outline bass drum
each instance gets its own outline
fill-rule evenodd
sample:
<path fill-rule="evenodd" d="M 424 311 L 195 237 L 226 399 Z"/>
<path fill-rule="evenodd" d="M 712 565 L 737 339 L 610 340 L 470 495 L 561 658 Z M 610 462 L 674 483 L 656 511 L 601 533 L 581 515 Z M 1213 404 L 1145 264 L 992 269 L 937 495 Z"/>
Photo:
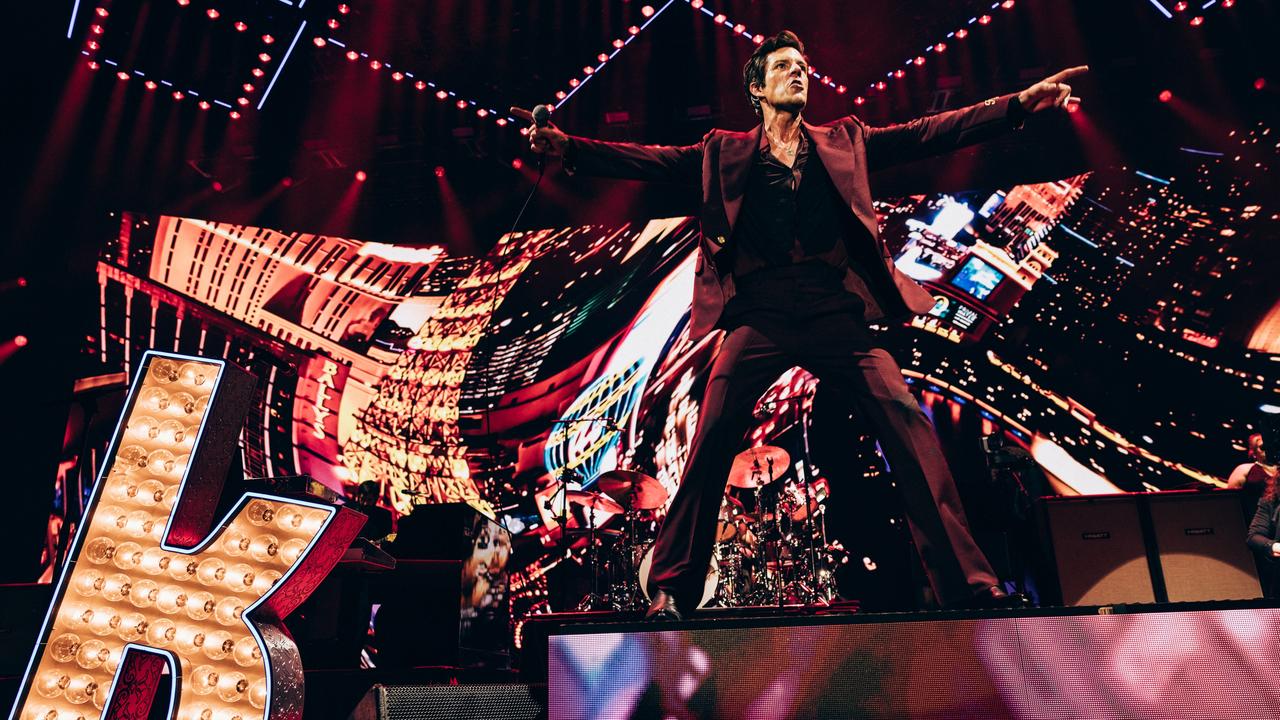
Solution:
<path fill-rule="evenodd" d="M 702 608 L 707 606 L 714 598 L 719 581 L 719 570 L 717 560 L 713 557 L 709 565 L 704 586 L 704 592 L 697 607 Z M 651 545 L 644 555 L 639 568 L 639 581 L 646 600 L 652 601 L 648 587 L 654 549 Z"/>

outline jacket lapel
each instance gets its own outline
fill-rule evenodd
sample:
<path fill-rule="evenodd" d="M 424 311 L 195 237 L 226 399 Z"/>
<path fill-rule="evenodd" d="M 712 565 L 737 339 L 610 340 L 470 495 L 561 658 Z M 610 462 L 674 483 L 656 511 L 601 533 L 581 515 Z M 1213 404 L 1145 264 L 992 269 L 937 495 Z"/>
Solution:
<path fill-rule="evenodd" d="M 729 235 L 731 235 L 741 206 L 752 161 L 754 152 L 758 146 L 762 125 L 758 125 L 752 131 L 726 134 L 721 142 L 719 171 L 722 197 L 727 218 Z"/>

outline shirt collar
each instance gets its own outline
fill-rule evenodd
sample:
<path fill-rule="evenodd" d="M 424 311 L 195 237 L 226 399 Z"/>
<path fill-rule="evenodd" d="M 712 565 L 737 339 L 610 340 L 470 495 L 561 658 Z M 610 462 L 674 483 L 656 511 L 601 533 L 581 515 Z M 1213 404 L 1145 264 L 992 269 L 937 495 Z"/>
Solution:
<path fill-rule="evenodd" d="M 757 149 L 759 154 L 764 155 L 769 154 L 770 145 L 767 135 L 761 127 L 760 136 Z M 807 148 L 808 141 L 807 132 L 802 123 L 801 130 L 799 135 L 800 139 L 797 149 L 797 156 Z"/>

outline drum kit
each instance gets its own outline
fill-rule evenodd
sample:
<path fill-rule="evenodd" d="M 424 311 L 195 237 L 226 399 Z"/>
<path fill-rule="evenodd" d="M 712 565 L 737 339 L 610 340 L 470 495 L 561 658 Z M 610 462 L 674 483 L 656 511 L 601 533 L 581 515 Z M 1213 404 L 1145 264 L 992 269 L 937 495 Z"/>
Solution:
<path fill-rule="evenodd" d="M 716 529 L 714 550 L 699 607 L 737 607 L 829 604 L 836 596 L 834 569 L 847 558 L 839 544 L 828 540 L 825 523 L 826 481 L 783 478 L 791 458 L 784 449 L 767 445 L 749 449 L 734 457 Z M 669 494 L 659 481 L 644 473 L 628 470 L 615 470 L 600 474 L 591 490 L 567 490 L 565 502 L 584 508 L 587 542 L 586 564 L 592 578 L 591 591 L 578 606 L 579 610 L 637 610 L 648 606 L 648 584 L 656 527 L 655 512 L 665 506 Z M 600 510 L 623 518 L 617 530 L 596 528 L 594 516 Z"/>

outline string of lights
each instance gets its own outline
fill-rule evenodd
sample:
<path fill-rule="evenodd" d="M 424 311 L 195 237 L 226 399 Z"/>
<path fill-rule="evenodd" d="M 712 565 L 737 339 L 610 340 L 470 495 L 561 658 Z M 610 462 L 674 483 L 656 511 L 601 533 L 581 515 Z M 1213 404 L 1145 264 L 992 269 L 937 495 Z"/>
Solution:
<path fill-rule="evenodd" d="M 605 67 L 608 62 L 614 58 L 642 32 L 673 4 L 676 0 L 668 0 L 661 7 L 655 10 L 651 5 L 643 5 L 640 11 L 642 16 L 646 18 L 641 25 L 632 25 L 628 27 L 626 38 L 618 38 L 612 41 L 612 50 L 608 52 L 601 52 L 596 58 L 598 65 L 587 65 L 582 68 L 582 76 L 570 79 L 568 83 L 569 89 L 557 91 L 555 95 L 556 99 L 554 106 L 557 109 Z"/>
<path fill-rule="evenodd" d="M 1235 5 L 1235 0 L 1203 0 L 1191 3 L 1180 0 L 1169 5 L 1162 0 L 1148 0 L 1166 20 L 1177 21 L 1184 18 L 1189 26 L 1198 27 L 1204 23 L 1205 19 L 1204 12 L 1216 6 L 1225 9 L 1229 9 Z M 1193 5 L 1199 7 L 1193 10 Z"/>

